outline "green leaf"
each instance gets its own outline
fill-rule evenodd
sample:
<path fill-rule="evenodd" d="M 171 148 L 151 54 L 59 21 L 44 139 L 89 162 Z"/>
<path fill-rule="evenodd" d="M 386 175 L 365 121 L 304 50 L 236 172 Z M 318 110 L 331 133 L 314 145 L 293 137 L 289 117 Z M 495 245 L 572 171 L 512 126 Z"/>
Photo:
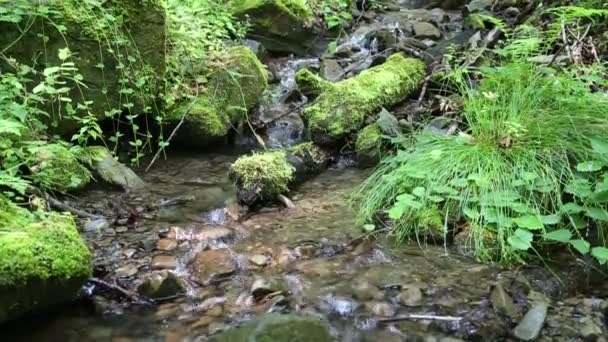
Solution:
<path fill-rule="evenodd" d="M 534 215 L 526 215 L 516 218 L 514 218 L 513 221 L 517 226 L 531 230 L 535 230 L 542 229 L 544 226 L 541 220 L 538 216 Z"/>
<path fill-rule="evenodd" d="M 595 172 L 601 170 L 603 166 L 603 163 L 599 161 L 586 161 L 588 162 L 584 162 L 577 164 L 576 169 L 580 172 Z"/>
<path fill-rule="evenodd" d="M 426 189 L 423 187 L 417 187 L 413 189 L 412 192 L 414 195 L 421 198 L 424 197 L 425 193 L 426 193 Z"/>
<path fill-rule="evenodd" d="M 565 213 L 570 214 L 576 214 L 580 213 L 584 211 L 584 207 L 572 202 L 568 202 L 570 203 L 566 203 L 562 208 Z"/>
<path fill-rule="evenodd" d="M 405 206 L 401 205 L 396 205 L 391 208 L 391 209 L 387 211 L 389 218 L 393 220 L 398 220 L 402 218 L 407 208 Z"/>
<path fill-rule="evenodd" d="M 601 208 L 595 207 L 591 207 L 586 209 L 586 216 L 587 216 L 595 220 L 602 221 L 608 221 L 608 212 L 605 210 Z"/>
<path fill-rule="evenodd" d="M 586 241 L 581 239 L 576 239 L 578 240 L 571 240 L 570 243 L 578 252 L 584 255 L 588 254 L 590 250 L 590 246 L 589 242 Z"/>
<path fill-rule="evenodd" d="M 470 219 L 475 221 L 479 219 L 480 215 L 479 211 L 475 209 L 469 208 L 465 208 L 463 211 L 464 215 Z"/>
<path fill-rule="evenodd" d="M 70 57 L 71 53 L 69 49 L 70 48 L 62 48 L 64 49 L 59 49 L 58 56 L 62 61 L 64 61 Z"/>
<path fill-rule="evenodd" d="M 375 229 L 375 225 L 373 224 L 366 224 L 362 226 L 364 231 L 369 233 L 374 231 Z"/>
<path fill-rule="evenodd" d="M 601 264 L 605 264 L 608 260 L 608 248 L 602 247 L 594 247 L 591 251 L 591 255 L 595 257 L 600 263 Z"/>
<path fill-rule="evenodd" d="M 533 234 L 528 231 L 521 229 L 517 229 L 514 234 L 507 239 L 507 242 L 514 248 L 518 250 L 527 250 L 532 247 L 531 243 L 533 239 Z"/>
<path fill-rule="evenodd" d="M 561 216 L 559 215 L 542 215 L 541 218 L 542 223 L 546 225 L 555 225 L 560 223 L 561 221 Z"/>
<path fill-rule="evenodd" d="M 518 202 L 517 202 L 510 204 L 510 208 L 514 211 L 518 213 L 523 214 L 532 213 L 533 211 L 527 204 Z"/>
<path fill-rule="evenodd" d="M 558 229 L 560 230 L 553 231 L 548 233 L 543 236 L 546 240 L 562 242 L 569 242 L 573 236 L 571 231 L 567 229 Z"/>
<path fill-rule="evenodd" d="M 591 144 L 593 151 L 599 154 L 603 155 L 607 155 L 608 153 L 608 141 L 605 140 L 600 138 L 594 137 L 595 138 L 590 138 Z"/>

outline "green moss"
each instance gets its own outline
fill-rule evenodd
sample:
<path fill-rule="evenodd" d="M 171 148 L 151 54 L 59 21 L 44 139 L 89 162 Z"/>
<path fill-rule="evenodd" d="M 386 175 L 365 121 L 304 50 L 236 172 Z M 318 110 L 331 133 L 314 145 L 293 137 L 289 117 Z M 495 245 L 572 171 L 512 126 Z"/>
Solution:
<path fill-rule="evenodd" d="M 30 282 L 43 281 L 69 281 L 75 279 L 87 279 L 92 272 L 91 254 L 79 235 L 73 220 L 69 216 L 57 214 L 37 213 L 32 213 L 13 204 L 5 198 L 0 196 L 0 289 L 4 290 L 24 286 Z"/>
<path fill-rule="evenodd" d="M 307 108 L 304 112 L 313 141 L 322 144 L 328 144 L 344 138 L 347 134 L 356 132 L 363 126 L 366 116 L 377 111 L 384 106 L 390 106 L 401 102 L 416 89 L 423 78 L 425 73 L 425 64 L 419 60 L 405 57 L 399 53 L 390 57 L 386 63 L 364 71 L 356 77 L 334 84 L 319 95 L 315 104 Z"/>
<path fill-rule="evenodd" d="M 314 19 L 314 14 L 311 8 L 305 0 L 234 0 L 230 2 L 232 12 L 236 15 L 240 15 L 255 10 L 266 10 L 270 7 L 274 7 L 276 11 L 282 12 L 298 20 L 310 21 Z"/>
<path fill-rule="evenodd" d="M 421 231 L 426 232 L 431 235 L 436 235 L 441 236 L 444 231 L 444 218 L 440 210 L 436 207 L 425 207 L 421 209 L 414 212 L 414 217 L 413 219 Z"/>
<path fill-rule="evenodd" d="M 37 183 L 47 188 L 62 192 L 71 191 L 80 189 L 89 183 L 92 177 L 90 172 L 86 167 L 82 165 L 78 155 L 74 150 L 69 148 L 62 144 L 48 144 L 38 150 L 35 154 L 36 159 L 34 165 L 30 166 L 32 179 Z"/>
<path fill-rule="evenodd" d="M 276 151 L 256 154 L 239 158 L 232 166 L 231 172 L 237 183 L 241 187 L 247 190 L 256 192 L 258 196 L 264 199 L 273 199 L 278 195 L 288 191 L 288 186 L 294 176 L 294 167 L 288 162 L 285 151 Z"/>
<path fill-rule="evenodd" d="M 307 69 L 301 69 L 296 72 L 295 80 L 301 93 L 307 96 L 317 96 L 327 89 L 332 86 L 332 83 L 325 80 L 320 77 Z"/>
<path fill-rule="evenodd" d="M 373 124 L 365 127 L 359 134 L 356 143 L 356 153 L 365 153 L 371 150 L 379 150 L 382 139 L 382 132 L 378 124 Z"/>
<path fill-rule="evenodd" d="M 225 136 L 231 127 L 231 123 L 235 123 L 241 120 L 245 112 L 256 104 L 268 85 L 268 73 L 257 57 L 249 48 L 242 46 L 229 48 L 221 59 L 223 63 L 217 66 L 210 71 L 206 93 L 195 100 L 186 119 L 187 126 L 195 132 L 194 136 L 201 139 Z M 168 121 L 174 123 L 178 122 L 190 104 L 184 103 L 170 111 L 167 116 Z"/>

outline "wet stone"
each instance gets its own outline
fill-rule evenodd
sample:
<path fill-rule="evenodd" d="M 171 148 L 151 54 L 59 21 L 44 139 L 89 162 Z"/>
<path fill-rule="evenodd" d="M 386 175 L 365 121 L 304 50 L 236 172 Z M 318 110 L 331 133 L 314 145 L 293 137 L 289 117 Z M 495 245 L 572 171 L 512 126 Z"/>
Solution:
<path fill-rule="evenodd" d="M 441 32 L 436 26 L 431 23 L 427 22 L 417 22 L 412 25 L 413 32 L 416 38 L 421 39 L 441 39 Z"/>
<path fill-rule="evenodd" d="M 219 249 L 217 250 L 210 250 L 201 252 L 197 254 L 191 266 L 192 271 L 197 281 L 201 284 L 207 284 L 219 281 L 226 277 L 231 275 L 236 272 L 236 263 L 228 249 Z"/>
<path fill-rule="evenodd" d="M 512 297 L 507 293 L 502 284 L 497 284 L 491 292 L 490 299 L 494 308 L 499 311 L 509 316 L 509 317 L 513 317 L 517 310 L 514 304 Z"/>
<path fill-rule="evenodd" d="M 514 336 L 521 340 L 526 341 L 532 341 L 538 337 L 546 319 L 547 315 L 548 305 L 545 303 L 538 303 L 533 306 L 525 315 L 518 325 L 513 331 Z"/>
<path fill-rule="evenodd" d="M 268 265 L 270 261 L 268 257 L 264 255 L 260 254 L 257 254 L 250 257 L 249 258 L 250 263 L 256 266 L 261 267 Z"/>
<path fill-rule="evenodd" d="M 390 317 L 395 316 L 396 312 L 397 312 L 395 307 L 388 303 L 380 302 L 369 302 L 371 303 L 366 303 L 366 308 L 370 311 L 376 316 L 385 317 Z"/>
<path fill-rule="evenodd" d="M 177 260 L 175 256 L 169 255 L 157 255 L 152 258 L 151 265 L 152 269 L 173 269 L 177 267 Z"/>
<path fill-rule="evenodd" d="M 156 247 L 158 250 L 165 251 L 172 251 L 176 249 L 178 244 L 177 245 L 177 241 L 170 239 L 160 239 L 157 243 Z"/>
<path fill-rule="evenodd" d="M 133 248 L 128 248 L 123 251 L 123 255 L 128 259 L 132 258 L 135 254 L 136 254 L 137 250 Z"/>
<path fill-rule="evenodd" d="M 166 271 L 152 273 L 138 288 L 139 293 L 147 297 L 155 299 L 169 297 L 181 294 L 185 292 L 183 285 L 180 279 L 176 277 L 173 273 Z"/>
<path fill-rule="evenodd" d="M 399 300 L 401 304 L 405 306 L 409 306 L 413 307 L 422 305 L 423 294 L 420 288 L 415 286 L 411 286 L 413 287 L 404 288 L 399 295 Z"/>
<path fill-rule="evenodd" d="M 120 278 L 126 278 L 131 277 L 137 274 L 138 270 L 138 267 L 134 264 L 129 264 L 116 269 L 115 272 L 116 276 Z"/>
<path fill-rule="evenodd" d="M 321 301 L 321 309 L 329 314 L 337 314 L 341 316 L 349 316 L 353 315 L 355 311 L 359 308 L 359 304 L 350 298 L 328 295 L 323 297 Z"/>
<path fill-rule="evenodd" d="M 352 289 L 355 297 L 356 298 L 363 301 L 375 299 L 379 299 L 383 297 L 383 293 L 375 286 L 366 281 L 357 281 L 352 285 Z"/>
<path fill-rule="evenodd" d="M 110 228 L 110 224 L 107 219 L 103 218 L 99 218 L 101 219 L 96 219 L 91 221 L 87 221 L 84 225 L 84 231 L 87 232 L 93 232 L 98 233 Z"/>
<path fill-rule="evenodd" d="M 128 231 L 128 227 L 124 226 L 120 226 L 115 229 L 116 233 L 124 233 Z"/>

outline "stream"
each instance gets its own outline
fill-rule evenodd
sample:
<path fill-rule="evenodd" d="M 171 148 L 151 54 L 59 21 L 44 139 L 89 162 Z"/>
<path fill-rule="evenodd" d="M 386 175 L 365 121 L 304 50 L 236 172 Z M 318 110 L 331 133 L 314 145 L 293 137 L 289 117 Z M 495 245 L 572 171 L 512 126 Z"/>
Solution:
<path fill-rule="evenodd" d="M 130 293 L 135 293 L 154 279 L 168 284 L 155 304 L 139 304 L 90 282 L 83 291 L 97 294 L 57 310 L 1 328 L 4 341 L 203 341 L 212 335 L 268 313 L 290 313 L 326 319 L 335 341 L 482 341 L 513 340 L 512 331 L 535 302 L 548 304 L 540 341 L 605 341 L 608 286 L 590 276 L 585 264 L 568 254 L 542 264 L 506 269 L 495 265 L 481 264 L 458 250 L 458 246 L 428 245 L 421 243 L 398 244 L 388 235 L 365 236 L 348 203 L 350 194 L 371 172 L 353 168 L 349 158 L 334 160 L 330 169 L 289 193 L 295 209 L 272 204 L 247 214 L 236 203 L 235 190 L 228 177 L 229 166 L 239 155 L 234 151 L 201 154 L 173 152 L 142 176 L 149 186 L 143 191 L 126 193 L 99 185 L 66 202 L 74 206 L 109 218 L 80 223 L 87 242 L 94 253 L 95 278 L 110 279 Z M 274 81 L 270 98 L 252 114 L 252 124 L 265 129 L 260 136 L 272 148 L 292 145 L 304 140 L 304 125 L 298 111 L 306 99 L 295 92 L 294 73 L 300 67 L 318 69 L 336 81 L 377 64 L 394 46 L 421 46 L 431 49 L 458 37 L 462 19 L 460 12 L 415 9 L 388 13 L 368 24 L 357 25 L 350 36 L 340 41 L 332 58 L 275 58 L 266 61 Z M 438 24 L 442 41 L 433 41 L 434 31 L 414 42 L 407 24 L 423 20 Z M 255 141 L 254 136 L 237 139 L 237 145 L 248 147 Z"/>

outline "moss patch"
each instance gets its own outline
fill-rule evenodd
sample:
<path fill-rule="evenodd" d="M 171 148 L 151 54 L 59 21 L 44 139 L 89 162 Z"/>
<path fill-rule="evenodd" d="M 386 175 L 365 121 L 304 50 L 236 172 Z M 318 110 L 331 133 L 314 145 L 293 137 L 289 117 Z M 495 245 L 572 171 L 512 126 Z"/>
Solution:
<path fill-rule="evenodd" d="M 217 65 L 210 71 L 206 93 L 198 98 L 190 108 L 190 112 L 186 119 L 186 130 L 190 130 L 191 134 L 186 134 L 182 140 L 186 142 L 199 139 L 205 140 L 225 136 L 231 128 L 231 124 L 240 121 L 246 111 L 255 105 L 268 86 L 268 74 L 264 67 L 257 57 L 248 47 L 238 46 L 227 50 L 222 60 L 222 65 Z M 184 112 L 191 104 L 183 104 L 168 113 L 168 121 L 174 124 L 180 120 Z"/>
<path fill-rule="evenodd" d="M 65 146 L 60 144 L 49 144 L 35 153 L 36 161 L 34 165 L 30 166 L 33 181 L 47 188 L 62 192 L 71 191 L 80 189 L 89 183 L 92 177 L 90 171 L 82 165 L 76 153 Z"/>
<path fill-rule="evenodd" d="M 0 288 L 5 289 L 23 286 L 30 282 L 35 281 L 85 279 L 89 277 L 92 271 L 91 254 L 79 235 L 73 220 L 69 216 L 57 214 L 32 213 L 13 204 L 5 198 L 0 196 Z"/>
<path fill-rule="evenodd" d="M 237 184 L 241 189 L 248 192 L 252 192 L 258 197 L 264 200 L 274 199 L 277 195 L 289 191 L 288 186 L 294 176 L 294 167 L 288 162 L 285 151 L 277 151 L 255 154 L 239 158 L 231 167 L 231 173 Z"/>
<path fill-rule="evenodd" d="M 307 108 L 304 112 L 313 141 L 320 144 L 326 144 L 333 143 L 343 138 L 348 134 L 357 132 L 364 124 L 366 116 L 377 111 L 384 106 L 390 106 L 401 102 L 416 89 L 423 78 L 425 73 L 425 64 L 419 60 L 405 57 L 399 53 L 390 57 L 386 63 L 364 71 L 356 77 L 328 86 L 319 96 L 315 104 Z"/>
<path fill-rule="evenodd" d="M 380 161 L 382 140 L 382 131 L 377 123 L 366 126 L 359 134 L 356 141 L 356 153 L 360 166 L 372 166 L 376 164 Z"/>
<path fill-rule="evenodd" d="M 301 69 L 297 71 L 295 76 L 295 80 L 301 93 L 307 96 L 317 96 L 330 87 L 332 84 L 307 69 Z"/>

